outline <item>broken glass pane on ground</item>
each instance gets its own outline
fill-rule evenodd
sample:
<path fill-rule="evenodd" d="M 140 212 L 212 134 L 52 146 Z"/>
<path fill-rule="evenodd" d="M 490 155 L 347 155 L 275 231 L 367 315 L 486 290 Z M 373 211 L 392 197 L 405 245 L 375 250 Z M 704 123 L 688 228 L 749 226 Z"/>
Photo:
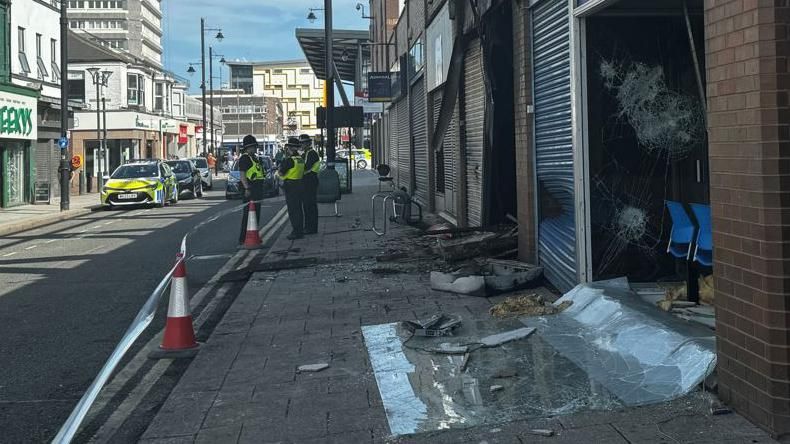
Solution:
<path fill-rule="evenodd" d="M 416 337 L 398 323 L 364 326 L 362 330 L 392 434 L 397 436 L 451 428 L 461 428 L 523 419 L 563 415 L 588 410 L 610 410 L 671 400 L 689 392 L 708 375 L 715 365 L 715 352 L 709 330 L 698 329 L 657 310 L 639 299 L 629 288 L 627 281 L 606 285 L 580 286 L 558 301 L 574 300 L 565 312 L 543 317 L 502 320 L 463 319 L 453 336 Z M 507 342 L 483 348 L 483 338 L 504 333 L 512 338 Z M 523 329 L 524 324 L 536 328 L 535 334 Z"/>

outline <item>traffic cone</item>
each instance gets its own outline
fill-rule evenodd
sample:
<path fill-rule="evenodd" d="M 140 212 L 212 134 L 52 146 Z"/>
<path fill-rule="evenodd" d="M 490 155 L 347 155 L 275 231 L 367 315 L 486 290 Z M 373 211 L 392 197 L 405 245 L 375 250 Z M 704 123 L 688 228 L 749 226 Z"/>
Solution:
<path fill-rule="evenodd" d="M 168 312 L 163 340 L 158 353 L 152 353 L 149 357 L 156 358 L 188 357 L 192 356 L 197 352 L 198 344 L 195 337 L 190 309 L 186 271 L 183 254 L 178 254 L 176 267 L 171 279 Z"/>
<path fill-rule="evenodd" d="M 262 244 L 258 228 L 256 213 L 255 203 L 250 200 L 248 207 L 248 219 L 245 239 L 243 244 L 243 248 L 248 249 L 256 249 L 261 248 Z"/>

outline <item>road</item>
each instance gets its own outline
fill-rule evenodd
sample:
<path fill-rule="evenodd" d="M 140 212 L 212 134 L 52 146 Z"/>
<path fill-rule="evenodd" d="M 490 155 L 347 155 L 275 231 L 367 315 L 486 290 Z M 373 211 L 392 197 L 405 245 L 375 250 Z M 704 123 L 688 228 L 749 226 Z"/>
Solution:
<path fill-rule="evenodd" d="M 89 385 L 153 289 L 172 265 L 183 235 L 198 224 L 241 203 L 224 199 L 224 183 L 217 181 L 214 191 L 206 192 L 203 199 L 181 200 L 177 205 L 163 208 L 103 211 L 0 239 L 0 376 L 0 442 L 46 442 L 52 438 Z M 195 293 L 236 253 L 240 214 L 235 212 L 203 225 L 189 238 L 188 263 L 189 288 Z M 163 302 L 152 324 L 135 345 L 139 348 L 164 327 L 167 302 Z M 283 205 L 277 198 L 262 209 L 261 225 L 270 219 Z"/>

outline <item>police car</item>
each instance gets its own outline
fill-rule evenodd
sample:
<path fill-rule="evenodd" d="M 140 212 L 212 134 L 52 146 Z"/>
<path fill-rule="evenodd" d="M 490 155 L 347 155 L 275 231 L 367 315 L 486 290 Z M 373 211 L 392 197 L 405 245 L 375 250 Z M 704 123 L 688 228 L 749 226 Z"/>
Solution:
<path fill-rule="evenodd" d="M 106 181 L 101 192 L 101 203 L 109 208 L 138 205 L 152 205 L 161 207 L 168 203 L 175 204 L 178 200 L 178 183 L 172 170 L 165 162 L 158 160 L 143 160 L 128 162 L 118 167 Z"/>

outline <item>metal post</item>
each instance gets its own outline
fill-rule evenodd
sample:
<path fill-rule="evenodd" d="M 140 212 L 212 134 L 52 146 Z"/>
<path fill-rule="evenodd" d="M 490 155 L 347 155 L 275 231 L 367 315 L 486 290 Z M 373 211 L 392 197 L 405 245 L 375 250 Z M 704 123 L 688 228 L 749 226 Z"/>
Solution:
<path fill-rule="evenodd" d="M 205 49 L 205 19 L 201 18 L 200 22 L 201 32 L 200 38 L 201 44 L 201 76 L 202 84 L 201 82 L 202 98 L 202 113 L 203 135 L 203 139 L 202 143 L 203 153 L 207 153 L 207 127 L 206 94 L 206 82 Z"/>
<path fill-rule="evenodd" d="M 104 157 L 103 155 L 104 163 L 103 168 L 110 174 L 109 163 L 109 158 L 107 146 L 107 124 L 106 103 L 106 99 L 103 95 L 101 99 L 102 104 L 103 124 L 103 130 L 102 145 L 104 149 Z"/>
<path fill-rule="evenodd" d="M 67 2 L 61 0 L 60 15 L 60 35 L 61 65 L 61 137 L 67 137 L 68 125 L 68 65 L 67 42 L 68 35 Z M 60 177 L 61 193 L 60 210 L 63 211 L 69 210 L 70 204 L 70 176 L 69 149 L 61 149 L 60 166 Z"/>
<path fill-rule="evenodd" d="M 224 138 L 224 118 L 223 103 L 224 93 L 222 83 L 222 63 L 219 68 L 220 78 L 220 112 L 222 117 L 223 125 L 223 140 Z M 215 163 L 215 175 L 219 175 L 220 153 L 221 150 L 216 150 L 215 156 L 217 159 Z"/>
<path fill-rule="evenodd" d="M 333 57 L 332 0 L 324 0 L 325 28 L 326 64 L 326 81 L 328 85 L 327 94 L 327 99 L 325 117 L 326 115 L 327 144 L 326 149 L 327 163 L 331 164 L 335 162 L 335 147 L 336 143 L 334 121 L 333 123 L 334 105 L 334 62 Z"/>
<path fill-rule="evenodd" d="M 215 135 L 214 108 L 213 83 L 213 49 L 210 45 L 209 50 L 209 75 L 210 113 L 211 135 L 211 149 L 212 153 L 217 154 Z"/>
<path fill-rule="evenodd" d="M 97 176 L 98 192 L 101 193 L 103 189 L 104 182 L 103 181 L 103 171 L 104 167 L 102 139 L 101 124 L 101 109 L 99 104 L 100 100 L 100 93 L 101 85 L 99 77 L 100 73 L 97 71 L 93 80 L 96 88 L 96 105 L 97 127 L 97 140 L 99 144 L 99 147 L 97 151 L 99 159 L 94 159 L 94 167 L 97 171 Z"/>

